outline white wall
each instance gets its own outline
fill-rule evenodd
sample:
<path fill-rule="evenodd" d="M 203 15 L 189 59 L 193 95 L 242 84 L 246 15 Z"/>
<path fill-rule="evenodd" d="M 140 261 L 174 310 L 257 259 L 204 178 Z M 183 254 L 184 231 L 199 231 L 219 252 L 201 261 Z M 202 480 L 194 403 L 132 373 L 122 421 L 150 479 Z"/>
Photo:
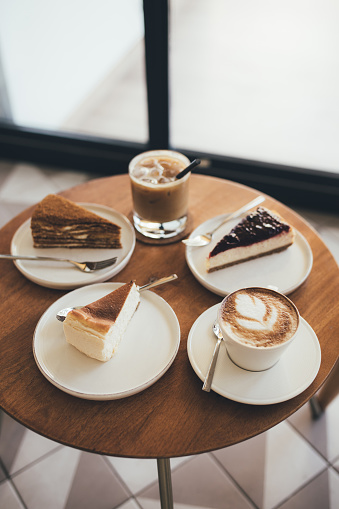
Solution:
<path fill-rule="evenodd" d="M 0 50 L 9 97 L 15 122 L 21 125 L 57 129 L 63 122 L 82 102 L 88 95 L 135 45 L 143 36 L 142 0 L 0 0 Z"/>

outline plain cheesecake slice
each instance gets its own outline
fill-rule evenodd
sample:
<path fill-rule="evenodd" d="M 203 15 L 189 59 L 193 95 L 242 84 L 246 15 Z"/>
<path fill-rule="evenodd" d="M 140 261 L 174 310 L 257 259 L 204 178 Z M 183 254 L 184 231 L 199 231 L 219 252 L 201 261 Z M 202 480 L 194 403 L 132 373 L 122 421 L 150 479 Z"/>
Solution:
<path fill-rule="evenodd" d="M 286 222 L 283 218 L 276 213 L 274 213 L 263 207 L 260 207 L 256 210 L 248 215 L 217 243 L 206 259 L 206 266 L 208 273 L 217 270 L 242 262 L 286 249 L 294 242 L 295 234 L 293 227 Z"/>
<path fill-rule="evenodd" d="M 128 325 L 140 302 L 140 292 L 134 281 L 123 285 L 107 295 L 98 300 L 79 309 L 75 309 L 69 312 L 63 324 L 66 341 L 88 356 L 101 361 L 108 361 L 115 353 Z"/>
<path fill-rule="evenodd" d="M 36 207 L 33 212 L 31 220 L 31 229 L 34 247 L 43 248 L 65 247 L 76 248 L 121 248 L 121 227 L 108 220 L 61 196 L 50 194 L 45 197 Z"/>

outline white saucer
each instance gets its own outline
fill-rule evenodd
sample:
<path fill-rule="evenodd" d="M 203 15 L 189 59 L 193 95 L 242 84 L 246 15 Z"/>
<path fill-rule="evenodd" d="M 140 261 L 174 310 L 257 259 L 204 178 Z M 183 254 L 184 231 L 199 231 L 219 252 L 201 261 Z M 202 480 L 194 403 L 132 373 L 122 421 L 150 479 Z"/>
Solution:
<path fill-rule="evenodd" d="M 217 295 L 224 296 L 242 287 L 261 286 L 266 287 L 270 285 L 278 288 L 281 293 L 289 294 L 301 285 L 307 278 L 311 270 L 313 262 L 312 251 L 306 239 L 297 231 L 295 240 L 293 245 L 283 251 L 237 264 L 211 273 L 207 273 L 205 261 L 209 253 L 220 239 L 232 229 L 240 219 L 229 222 L 214 235 L 214 239 L 209 245 L 202 247 L 186 247 L 186 261 L 194 277 L 205 287 Z M 212 230 L 225 216 L 221 215 L 204 222 L 191 233 L 190 237 Z"/>
<path fill-rule="evenodd" d="M 61 308 L 88 304 L 104 296 L 124 283 L 101 283 L 78 289 L 63 296 L 47 309 L 40 319 L 36 327 L 33 340 L 33 354 L 38 367 L 47 380 L 64 392 L 80 398 L 92 400 L 110 400 L 123 398 L 140 392 L 156 382 L 168 369 L 175 359 L 180 343 L 180 327 L 175 313 L 166 301 L 150 290 L 142 292 L 139 306 L 129 324 L 116 354 L 106 363 L 88 357 L 66 342 L 62 323 L 56 319 L 56 314 Z"/>
<path fill-rule="evenodd" d="M 242 403 L 257 405 L 266 405 L 278 403 L 291 399 L 304 391 L 314 380 L 319 370 L 321 361 L 321 350 L 316 334 L 307 322 L 301 318 L 300 328 L 295 339 L 275 366 L 268 370 L 260 372 L 253 372 L 242 369 L 235 365 L 228 356 L 224 341 L 221 346 L 212 385 L 212 390 L 224 397 Z M 217 338 L 212 331 L 212 326 L 217 316 L 218 304 L 204 312 L 194 323 L 189 333 L 187 346 L 189 359 L 194 370 L 200 379 L 204 382 Z"/>
<path fill-rule="evenodd" d="M 113 222 L 121 227 L 121 235 L 122 249 L 92 249 L 58 248 L 34 248 L 30 226 L 30 219 L 21 225 L 13 236 L 11 247 L 11 254 L 16 255 L 51 256 L 68 258 L 77 261 L 96 261 L 117 256 L 118 260 L 113 266 L 91 273 L 84 273 L 68 263 L 27 261 L 19 260 L 14 262 L 19 271 L 33 282 L 42 286 L 57 289 L 72 289 L 86 285 L 105 281 L 117 274 L 126 266 L 131 257 L 135 247 L 135 232 L 129 220 L 122 214 L 106 206 L 97 204 L 81 203 L 83 207 Z"/>

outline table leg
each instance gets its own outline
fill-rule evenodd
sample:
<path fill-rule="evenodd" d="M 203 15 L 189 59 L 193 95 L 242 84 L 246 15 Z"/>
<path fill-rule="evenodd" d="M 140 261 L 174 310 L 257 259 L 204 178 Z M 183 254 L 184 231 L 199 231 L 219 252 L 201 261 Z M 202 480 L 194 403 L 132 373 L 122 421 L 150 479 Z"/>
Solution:
<path fill-rule="evenodd" d="M 161 509 L 173 509 L 173 502 L 172 483 L 171 479 L 170 458 L 158 458 L 157 461 L 158 474 Z"/>

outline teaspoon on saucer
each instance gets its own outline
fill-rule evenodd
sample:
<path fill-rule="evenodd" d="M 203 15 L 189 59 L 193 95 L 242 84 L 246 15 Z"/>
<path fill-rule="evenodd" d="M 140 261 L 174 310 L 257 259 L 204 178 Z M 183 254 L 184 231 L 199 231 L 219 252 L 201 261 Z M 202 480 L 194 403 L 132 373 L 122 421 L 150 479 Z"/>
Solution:
<path fill-rule="evenodd" d="M 221 343 L 223 339 L 222 333 L 219 325 L 218 321 L 215 321 L 212 328 L 214 333 L 218 339 L 214 349 L 211 361 L 208 370 L 202 389 L 206 392 L 210 392 L 212 382 L 215 370 L 217 360 L 220 348 Z"/>
<path fill-rule="evenodd" d="M 177 274 L 172 274 L 172 275 L 158 279 L 156 280 L 139 287 L 138 288 L 140 292 L 147 289 L 169 282 L 178 278 Z M 70 311 L 74 309 L 79 309 L 83 307 L 84 306 L 77 306 L 73 307 L 68 307 L 61 310 L 56 314 L 56 318 L 60 321 L 63 322 Z"/>

